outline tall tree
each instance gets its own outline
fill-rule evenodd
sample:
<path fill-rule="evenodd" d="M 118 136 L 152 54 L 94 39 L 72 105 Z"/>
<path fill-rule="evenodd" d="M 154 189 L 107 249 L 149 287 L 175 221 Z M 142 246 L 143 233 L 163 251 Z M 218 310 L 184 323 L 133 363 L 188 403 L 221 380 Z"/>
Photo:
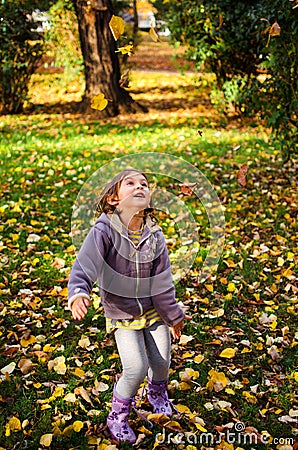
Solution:
<path fill-rule="evenodd" d="M 107 107 L 102 112 L 95 112 L 101 116 L 107 116 L 112 117 L 117 115 L 122 112 L 135 112 L 140 109 L 145 110 L 139 104 L 135 102 L 126 90 L 120 86 L 120 82 L 121 76 L 116 43 L 109 26 L 110 20 L 113 14 L 113 9 L 111 0 L 73 0 L 78 21 L 81 46 L 84 61 L 85 73 L 86 87 L 83 99 L 81 105 L 81 111 L 85 112 L 94 113 L 90 106 L 92 98 L 99 93 L 103 93 L 105 98 L 109 100 Z"/>

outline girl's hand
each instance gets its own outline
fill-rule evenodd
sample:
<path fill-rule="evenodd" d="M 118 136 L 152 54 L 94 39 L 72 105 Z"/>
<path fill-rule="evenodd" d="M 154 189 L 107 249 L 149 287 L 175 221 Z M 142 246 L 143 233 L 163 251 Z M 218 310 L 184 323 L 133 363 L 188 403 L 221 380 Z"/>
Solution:
<path fill-rule="evenodd" d="M 77 297 L 72 304 L 71 309 L 73 318 L 76 320 L 81 320 L 87 314 L 87 310 L 90 304 L 90 300 L 88 298 L 84 297 Z"/>
<path fill-rule="evenodd" d="M 171 328 L 174 340 L 179 340 L 181 336 L 181 331 L 184 325 L 184 321 L 187 320 L 192 320 L 192 316 L 185 315 L 184 319 L 182 320 L 177 324 Z"/>

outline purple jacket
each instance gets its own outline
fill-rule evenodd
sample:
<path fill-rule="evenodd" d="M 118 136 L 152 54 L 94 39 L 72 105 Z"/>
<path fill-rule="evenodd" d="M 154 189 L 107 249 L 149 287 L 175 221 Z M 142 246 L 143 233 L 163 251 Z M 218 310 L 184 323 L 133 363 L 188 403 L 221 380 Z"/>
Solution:
<path fill-rule="evenodd" d="M 89 298 L 93 285 L 97 281 L 100 291 L 101 301 L 104 308 L 105 316 L 114 319 L 131 319 L 139 317 L 150 308 L 154 307 L 164 322 L 173 327 L 184 318 L 185 314 L 176 301 L 169 260 L 165 239 L 160 227 L 155 224 L 148 218 L 141 238 L 136 247 L 129 238 L 126 230 L 117 214 L 108 215 L 102 214 L 88 234 L 78 254 L 71 271 L 68 286 L 69 298 L 68 302 L 69 308 L 76 298 L 81 297 Z"/>

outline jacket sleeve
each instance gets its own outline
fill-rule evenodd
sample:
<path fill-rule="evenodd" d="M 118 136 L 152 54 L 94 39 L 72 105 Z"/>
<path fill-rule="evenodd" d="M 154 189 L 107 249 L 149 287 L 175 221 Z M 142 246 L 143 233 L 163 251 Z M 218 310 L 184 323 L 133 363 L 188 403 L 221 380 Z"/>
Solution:
<path fill-rule="evenodd" d="M 154 261 L 151 276 L 151 294 L 152 302 L 156 310 L 164 321 L 167 324 L 171 327 L 174 326 L 181 321 L 185 317 L 185 313 L 176 301 L 174 284 L 173 283 L 169 258 L 165 238 L 161 232 L 158 237 L 159 244 L 158 247 L 158 256 Z"/>
<path fill-rule="evenodd" d="M 84 297 L 89 299 L 94 284 L 98 278 L 102 263 L 105 258 L 108 246 L 108 238 L 105 232 L 100 227 L 95 225 L 88 234 L 77 256 L 72 268 L 68 284 L 68 306 L 70 309 L 74 300 L 79 297 Z"/>

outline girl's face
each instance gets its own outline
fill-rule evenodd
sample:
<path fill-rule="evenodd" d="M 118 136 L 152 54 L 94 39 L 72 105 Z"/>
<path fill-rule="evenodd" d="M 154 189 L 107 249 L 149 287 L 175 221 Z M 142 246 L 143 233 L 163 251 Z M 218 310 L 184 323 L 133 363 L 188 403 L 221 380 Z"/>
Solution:
<path fill-rule="evenodd" d="M 143 210 L 149 206 L 150 200 L 150 192 L 148 182 L 146 178 L 141 174 L 137 172 L 132 171 L 124 177 L 119 187 L 117 197 L 110 198 L 108 203 L 112 204 L 121 210 L 125 209 L 129 209 L 137 212 Z"/>

